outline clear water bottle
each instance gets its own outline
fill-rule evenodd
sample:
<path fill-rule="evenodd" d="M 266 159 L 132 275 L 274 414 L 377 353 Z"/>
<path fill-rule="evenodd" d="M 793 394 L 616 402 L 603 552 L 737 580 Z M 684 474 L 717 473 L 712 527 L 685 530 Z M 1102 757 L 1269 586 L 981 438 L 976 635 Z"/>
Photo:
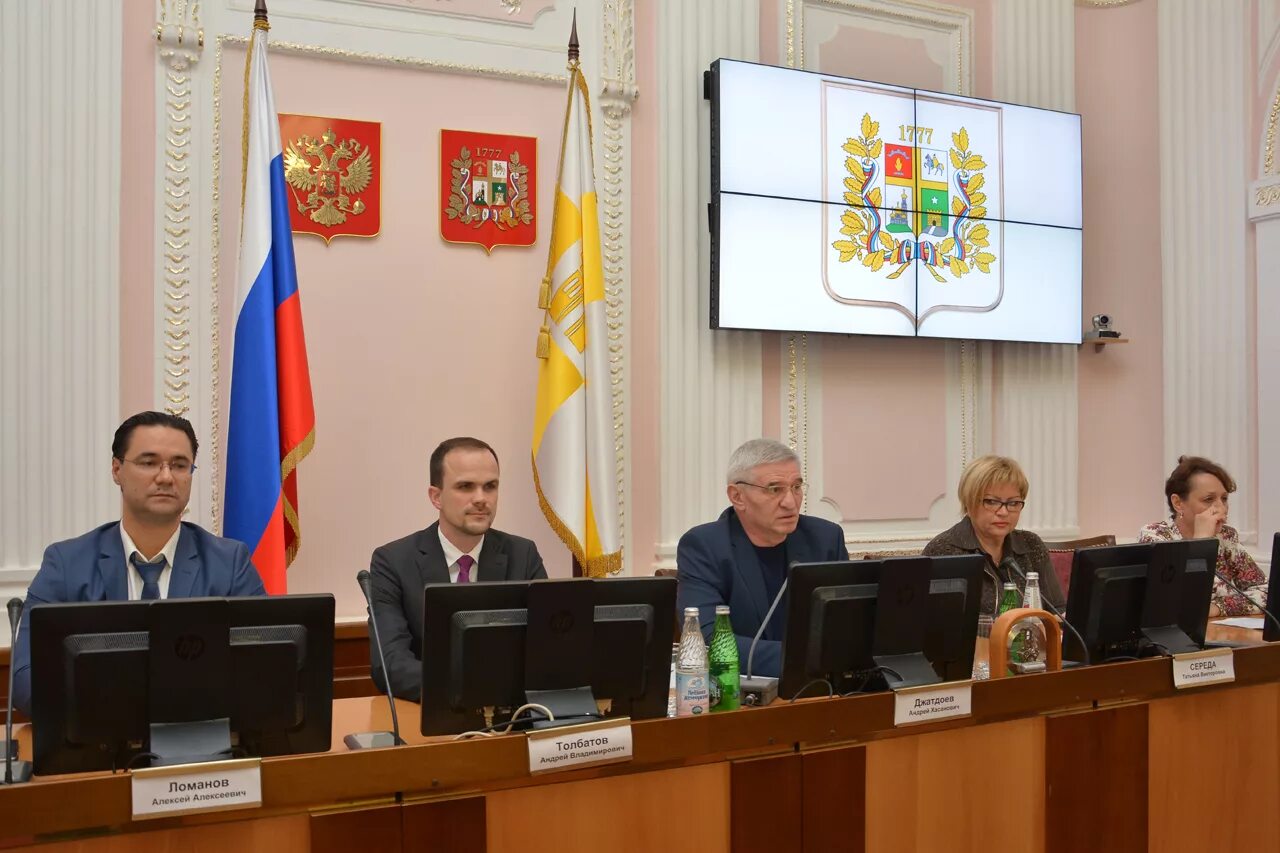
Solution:
<path fill-rule="evenodd" d="M 1014 625 L 1011 634 L 1011 651 L 1010 660 L 1018 673 L 1044 672 L 1047 667 L 1047 642 L 1043 625 L 1039 619 L 1023 619 Z M 1043 609 L 1037 572 L 1028 572 L 1023 601 L 1023 607 L 1034 609 Z M 1016 657 L 1012 654 L 1016 649 Z"/>
<path fill-rule="evenodd" d="M 676 667 L 676 695 L 678 716 L 693 716 L 707 713 L 709 709 L 709 666 L 707 648 L 699 626 L 698 609 L 693 606 L 684 609 L 684 621 Z"/>
<path fill-rule="evenodd" d="M 737 642 L 730 620 L 730 608 L 726 605 L 716 605 L 716 621 L 709 656 L 710 664 L 709 669 L 711 694 L 710 710 L 714 712 L 739 709 L 740 705 L 740 680 Z"/>

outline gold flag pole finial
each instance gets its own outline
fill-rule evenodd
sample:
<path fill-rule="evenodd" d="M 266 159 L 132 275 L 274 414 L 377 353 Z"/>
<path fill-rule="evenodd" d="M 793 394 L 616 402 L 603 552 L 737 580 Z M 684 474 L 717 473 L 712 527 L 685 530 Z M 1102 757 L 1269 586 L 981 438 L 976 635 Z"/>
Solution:
<path fill-rule="evenodd" d="M 568 60 L 571 65 L 576 65 L 579 61 L 580 52 L 576 24 L 576 6 L 573 13 L 571 32 L 568 47 Z"/>
<path fill-rule="evenodd" d="M 260 28 L 264 30 L 269 30 L 270 28 L 265 0 L 256 0 L 254 10 L 254 28 Z"/>

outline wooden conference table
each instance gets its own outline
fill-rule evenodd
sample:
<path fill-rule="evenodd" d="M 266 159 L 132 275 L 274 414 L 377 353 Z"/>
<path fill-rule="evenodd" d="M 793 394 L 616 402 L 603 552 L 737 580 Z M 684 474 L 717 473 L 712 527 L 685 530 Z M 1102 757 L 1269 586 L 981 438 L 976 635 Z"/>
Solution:
<path fill-rule="evenodd" d="M 523 735 L 458 742 L 407 734 L 408 747 L 346 752 L 341 739 L 347 732 L 386 729 L 389 716 L 384 699 L 339 699 L 334 704 L 334 751 L 262 761 L 263 807 L 140 822 L 130 821 L 130 780 L 123 773 L 52 777 L 0 790 L 0 848 L 52 851 L 400 851 L 700 851 L 1144 851 L 1274 851 L 1280 834 L 1280 643 L 1235 650 L 1235 683 L 1175 691 L 1168 659 L 1152 659 L 978 683 L 973 688 L 973 717 L 895 729 L 891 694 L 786 703 L 706 717 L 635 722 L 633 759 L 627 763 L 530 777 Z M 417 706 L 401 702 L 400 717 L 407 731 L 417 729 Z M 1258 632 L 1219 631 L 1218 638 L 1256 638 Z"/>

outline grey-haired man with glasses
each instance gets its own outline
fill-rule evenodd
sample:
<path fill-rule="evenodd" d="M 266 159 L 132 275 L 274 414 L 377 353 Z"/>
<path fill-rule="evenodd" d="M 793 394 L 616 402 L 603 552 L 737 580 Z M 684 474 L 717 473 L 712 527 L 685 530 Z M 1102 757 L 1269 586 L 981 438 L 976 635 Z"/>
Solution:
<path fill-rule="evenodd" d="M 46 549 L 41 566 L 28 590 L 19 633 L 13 652 L 15 706 L 30 714 L 31 678 L 29 632 L 30 609 L 38 604 L 70 602 L 265 595 L 265 590 L 245 544 L 217 536 L 180 518 L 190 499 L 198 442 L 189 420 L 168 413 L 149 411 L 127 418 L 116 431 L 112 444 L 111 477 L 121 490 L 121 520 L 108 522 L 78 537 L 52 544 Z"/>
<path fill-rule="evenodd" d="M 694 527 L 681 538 L 677 550 L 679 608 L 698 607 L 703 634 L 709 641 L 714 627 L 715 605 L 728 604 L 739 649 L 740 666 L 745 674 L 750 645 L 782 588 L 790 563 L 849 559 L 841 526 L 800 512 L 805 490 L 797 454 L 779 441 L 761 438 L 746 442 L 731 454 L 726 479 L 726 493 L 731 504 L 716 521 Z M 766 626 L 754 655 L 753 675 L 780 676 L 782 639 L 785 632 L 786 596 L 784 592 Z"/>

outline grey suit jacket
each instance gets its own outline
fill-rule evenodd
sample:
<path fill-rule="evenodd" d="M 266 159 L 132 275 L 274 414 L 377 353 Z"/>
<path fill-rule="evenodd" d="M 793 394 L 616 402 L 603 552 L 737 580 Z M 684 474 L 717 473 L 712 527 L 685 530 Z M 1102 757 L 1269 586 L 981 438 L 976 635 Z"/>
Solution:
<path fill-rule="evenodd" d="M 379 547 L 373 551 L 370 565 L 372 605 L 387 662 L 388 673 L 383 672 L 370 624 L 371 674 L 376 685 L 385 692 L 389 678 L 391 692 L 399 697 L 419 702 L 421 693 L 421 649 L 423 634 L 423 589 L 427 583 L 450 583 L 450 575 L 439 537 L 437 522 L 425 529 Z M 474 580 L 481 582 L 542 579 L 548 577 L 535 543 L 530 540 L 491 529 L 486 534 Z"/>

